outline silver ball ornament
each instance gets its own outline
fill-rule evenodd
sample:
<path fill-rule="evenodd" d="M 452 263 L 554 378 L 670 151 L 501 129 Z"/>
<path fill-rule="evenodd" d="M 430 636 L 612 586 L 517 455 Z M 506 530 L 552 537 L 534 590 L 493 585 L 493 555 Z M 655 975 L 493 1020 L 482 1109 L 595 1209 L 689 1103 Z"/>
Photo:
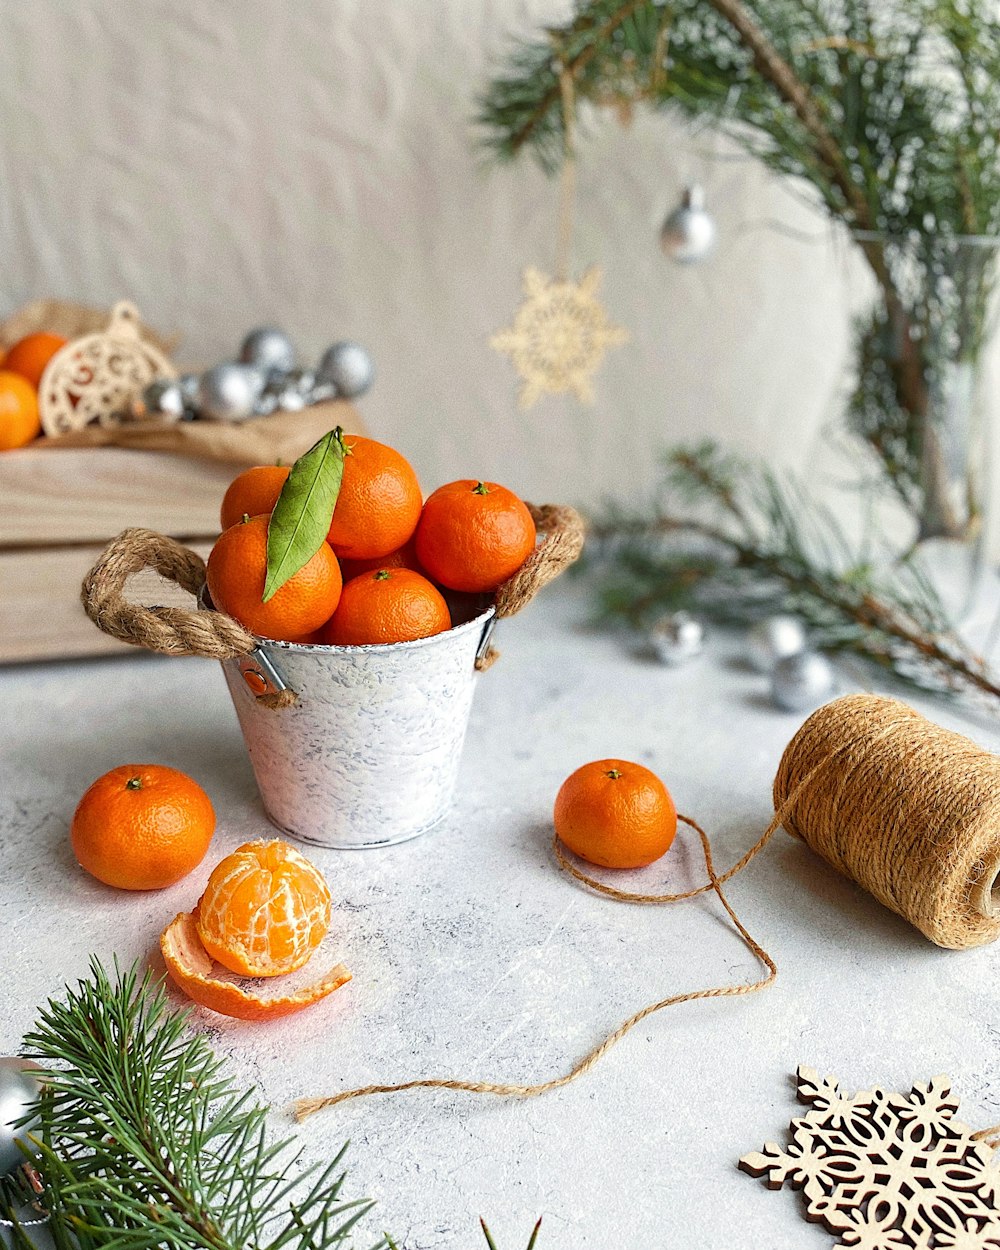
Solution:
<path fill-rule="evenodd" d="M 196 401 L 199 383 L 199 376 L 194 373 L 184 373 L 177 379 L 177 383 L 186 402 L 193 405 Z"/>
<path fill-rule="evenodd" d="M 5 1176 L 25 1161 L 25 1156 L 18 1144 L 19 1140 L 32 1149 L 26 1135 L 36 1129 L 38 1125 L 37 1118 L 15 1129 L 15 1125 L 37 1099 L 42 1089 L 42 1083 L 33 1073 L 41 1070 L 37 1064 L 18 1056 L 0 1057 L 0 1176 Z"/>
<path fill-rule="evenodd" d="M 658 659 L 666 665 L 679 666 L 700 655 L 704 647 L 706 631 L 701 620 L 687 611 L 675 611 L 667 614 L 654 622 L 649 631 L 650 644 Z"/>
<path fill-rule="evenodd" d="M 792 615 L 778 614 L 769 617 L 755 625 L 748 633 L 746 659 L 757 672 L 770 673 L 781 659 L 804 651 L 807 644 L 806 631 L 801 621 Z"/>
<path fill-rule="evenodd" d="M 353 342 L 343 341 L 333 345 L 324 353 L 317 370 L 317 380 L 332 384 L 336 389 L 337 395 L 344 398 L 356 398 L 365 393 L 371 386 L 374 380 L 375 372 L 372 360 L 365 348 Z"/>
<path fill-rule="evenodd" d="M 266 371 L 279 370 L 287 372 L 295 366 L 295 348 L 289 336 L 277 327 L 263 327 L 254 330 L 247 335 L 240 348 L 239 357 L 240 362 L 257 366 Z"/>
<path fill-rule="evenodd" d="M 824 655 L 809 650 L 785 657 L 775 665 L 771 677 L 771 696 L 775 704 L 783 710 L 799 712 L 812 709 L 827 698 L 833 686 L 833 671 L 830 663 Z"/>
<path fill-rule="evenodd" d="M 695 184 L 684 190 L 681 204 L 668 215 L 661 228 L 660 237 L 661 247 L 667 256 L 678 263 L 687 264 L 700 262 L 709 258 L 714 250 L 717 236 L 715 220 L 705 207 L 705 198 L 702 189 Z"/>
<path fill-rule="evenodd" d="M 293 385 L 288 385 L 276 397 L 277 408 L 282 411 L 291 412 L 301 411 L 307 404 L 307 398 Z"/>
<path fill-rule="evenodd" d="M 185 411 L 185 399 L 179 381 L 161 378 L 153 381 L 144 388 L 139 399 L 132 402 L 131 415 L 133 420 L 158 420 L 164 422 L 175 422 L 183 419 Z"/>
<path fill-rule="evenodd" d="M 258 369 L 239 363 L 227 362 L 215 366 L 200 376 L 196 401 L 200 416 L 219 421 L 243 421 L 254 414 L 254 407 L 261 393 L 262 377 Z"/>

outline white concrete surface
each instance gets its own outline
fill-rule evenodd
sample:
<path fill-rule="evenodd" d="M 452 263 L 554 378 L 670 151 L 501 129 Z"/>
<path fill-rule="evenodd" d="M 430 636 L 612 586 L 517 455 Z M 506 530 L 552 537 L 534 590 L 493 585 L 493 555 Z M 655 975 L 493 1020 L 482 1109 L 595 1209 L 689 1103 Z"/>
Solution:
<path fill-rule="evenodd" d="M 846 256 L 796 193 L 705 131 L 694 133 L 675 119 L 641 115 L 625 130 L 610 118 L 588 119 L 581 129 L 576 265 L 602 264 L 608 315 L 631 331 L 631 343 L 610 353 L 597 379 L 593 409 L 559 397 L 522 414 L 511 364 L 488 348 L 490 334 L 511 322 L 524 265 L 552 265 L 558 190 L 529 163 L 487 170 L 470 124 L 477 97 L 511 38 L 565 15 L 566 0 L 402 0 L 376 5 L 356 0 L 213 0 L 152 0 L 123 8 L 119 0 L 0 0 L 0 315 L 41 295 L 107 303 L 130 296 L 153 324 L 183 335 L 182 359 L 201 365 L 233 353 L 246 329 L 266 321 L 283 324 L 313 359 L 334 339 L 350 335 L 371 346 L 380 376 L 362 409 L 372 431 L 410 455 L 426 487 L 473 474 L 500 480 L 526 497 L 592 505 L 609 495 L 631 500 L 651 488 L 664 445 L 714 436 L 780 464 L 814 468 L 817 438 L 833 415 L 848 337 Z M 690 180 L 702 181 L 720 229 L 720 249 L 711 265 L 681 268 L 658 251 L 658 226 Z"/>
<path fill-rule="evenodd" d="M 344 957 L 356 979 L 335 998 L 296 1018 L 258 1027 L 199 1013 L 197 1022 L 274 1109 L 275 1125 L 286 1129 L 288 1104 L 297 1096 L 428 1074 L 532 1082 L 559 1072 L 638 1006 L 672 992 L 754 977 L 757 968 L 710 897 L 663 909 L 635 909 L 587 894 L 558 872 L 548 852 L 552 800 L 566 773 L 586 760 L 614 754 L 646 762 L 664 777 L 679 805 L 713 832 L 719 863 L 729 865 L 756 838 L 770 816 L 770 785 L 777 761 L 800 718 L 771 709 L 760 678 L 737 666 L 738 640 L 716 637 L 703 659 L 674 671 L 633 654 L 625 639 L 588 631 L 581 589 L 554 587 L 522 617 L 503 626 L 503 659 L 480 681 L 454 813 L 439 832 L 398 847 L 368 852 L 308 851 L 328 875 L 337 905 L 328 953 Z M 833 1239 L 803 1220 L 797 1195 L 772 1192 L 736 1170 L 738 1156 L 780 1136 L 795 1110 L 792 1074 L 805 1061 L 853 1088 L 876 1082 L 900 1088 L 942 1071 L 952 1075 L 966 1121 L 978 1127 L 1000 1121 L 995 947 L 959 953 L 937 949 L 786 836 L 781 836 L 729 890 L 738 912 L 779 963 L 778 985 L 757 997 L 682 1005 L 648 1020 L 579 1083 L 528 1103 L 422 1092 L 349 1104 L 315 1117 L 299 1130 L 310 1157 L 326 1157 L 350 1137 L 351 1191 L 379 1199 L 371 1233 L 387 1228 L 409 1250 L 462 1250 L 481 1245 L 475 1217 L 486 1216 L 502 1250 L 522 1250 L 535 1217 L 545 1216 L 538 1250 L 819 1250 Z M 41 1001 L 84 973 L 89 953 L 154 962 L 158 932 L 177 910 L 193 904 L 214 860 L 247 838 L 269 834 L 220 670 L 209 662 L 139 657 L 0 671 L 0 1052 L 13 1050 Z M 66 831 L 76 800 L 93 777 L 122 762 L 152 760 L 184 768 L 208 788 L 220 821 L 208 862 L 177 887 L 155 894 L 118 894 L 88 878 L 73 860 Z M 684 837 L 662 864 L 625 878 L 635 888 L 683 887 L 699 878 L 697 852 Z M 924 711 L 996 748 L 1000 733 L 964 721 L 955 710 L 921 702 Z"/>

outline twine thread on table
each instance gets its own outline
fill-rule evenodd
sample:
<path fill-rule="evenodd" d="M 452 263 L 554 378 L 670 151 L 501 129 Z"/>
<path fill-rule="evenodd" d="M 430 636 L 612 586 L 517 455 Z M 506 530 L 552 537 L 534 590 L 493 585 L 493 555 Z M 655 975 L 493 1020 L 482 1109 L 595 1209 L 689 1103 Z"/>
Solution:
<path fill-rule="evenodd" d="M 570 862 L 555 837 L 552 846 L 559 866 L 586 887 L 618 901 L 642 904 L 669 904 L 713 891 L 745 944 L 768 971 L 760 980 L 677 994 L 642 1007 L 593 1048 L 569 1071 L 547 1081 L 530 1084 L 495 1083 L 445 1078 L 422 1078 L 394 1084 L 373 1084 L 322 1097 L 297 1099 L 294 1112 L 299 1120 L 339 1103 L 364 1096 L 423 1088 L 530 1098 L 569 1084 L 588 1071 L 639 1022 L 669 1006 L 701 999 L 752 994 L 774 983 L 778 967 L 735 913 L 722 887 L 755 859 L 782 826 L 941 946 L 958 948 L 990 941 L 1000 935 L 1000 920 L 993 916 L 988 892 L 1000 867 L 1000 760 L 963 736 L 936 725 L 903 703 L 868 694 L 837 699 L 816 711 L 797 732 L 783 754 L 774 783 L 774 816 L 763 834 L 727 872 L 716 874 L 708 835 L 692 818 L 678 817 L 700 835 L 708 881 L 687 891 L 651 895 L 624 891 L 593 878 Z M 1000 1138 L 1000 1125 L 981 1130 L 976 1136 L 992 1145 Z"/>
<path fill-rule="evenodd" d="M 174 539 L 147 529 L 129 528 L 112 540 L 83 581 L 80 595 L 87 615 L 102 631 L 126 643 L 169 655 L 199 656 L 223 661 L 250 654 L 257 647 L 257 639 L 231 616 L 219 611 L 135 604 L 125 596 L 126 583 L 134 575 L 149 568 L 197 598 L 205 586 L 206 570 L 203 558 Z M 542 539 L 520 569 L 495 593 L 496 614 L 499 619 L 519 612 L 545 586 L 577 559 L 584 543 L 585 525 L 579 513 L 567 505 L 528 505 Z M 269 708 L 285 708 L 296 701 L 295 691 L 287 690 L 255 696 L 258 703 Z M 492 646 L 476 663 L 477 669 L 485 670 L 500 656 Z"/>

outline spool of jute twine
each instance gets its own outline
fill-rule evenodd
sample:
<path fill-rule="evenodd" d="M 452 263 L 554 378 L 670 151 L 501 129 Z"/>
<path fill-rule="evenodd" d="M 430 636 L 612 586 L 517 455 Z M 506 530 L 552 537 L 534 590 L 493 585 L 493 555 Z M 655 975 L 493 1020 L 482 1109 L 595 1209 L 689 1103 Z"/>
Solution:
<path fill-rule="evenodd" d="M 782 825 L 832 865 L 941 946 L 957 949 L 992 942 L 1000 933 L 1000 917 L 994 914 L 993 892 L 1000 867 L 1000 759 L 959 734 L 943 729 L 900 701 L 865 694 L 842 697 L 820 708 L 803 724 L 785 750 L 774 781 L 774 818 L 751 848 L 724 873 L 716 873 L 709 837 L 692 818 L 678 817 L 699 836 L 707 880 L 685 891 L 656 894 L 625 892 L 592 877 L 571 862 L 555 838 L 552 845 L 557 864 L 583 886 L 620 902 L 647 905 L 674 904 L 712 891 L 741 938 L 763 967 L 764 974 L 756 980 L 675 994 L 640 1008 L 564 1073 L 541 1083 L 521 1084 L 449 1078 L 419 1078 L 392 1084 L 373 1084 L 325 1096 L 299 1099 L 294 1106 L 298 1120 L 349 1099 L 421 1088 L 526 1098 L 560 1088 L 586 1073 L 639 1022 L 668 1007 L 695 1000 L 749 995 L 772 985 L 778 972 L 774 960 L 749 932 L 729 902 L 723 886 L 755 859 Z M 975 1135 L 993 1143 L 1000 1125 Z"/>
<path fill-rule="evenodd" d="M 102 631 L 126 643 L 164 654 L 198 656 L 223 661 L 251 654 L 261 641 L 224 612 L 165 606 L 147 606 L 132 601 L 125 595 L 128 579 L 149 568 L 199 599 L 205 587 L 206 568 L 200 556 L 172 538 L 146 529 L 134 528 L 123 531 L 110 543 L 83 581 L 81 596 L 86 614 Z M 521 568 L 497 590 L 494 600 L 497 618 L 509 617 L 521 611 L 537 593 L 579 557 L 586 531 L 580 514 L 567 505 L 528 505 L 541 540 Z M 298 696 L 292 690 L 256 695 L 259 704 L 278 709 L 293 703 Z M 489 667 L 500 655 L 492 646 L 476 663 L 480 671 Z"/>

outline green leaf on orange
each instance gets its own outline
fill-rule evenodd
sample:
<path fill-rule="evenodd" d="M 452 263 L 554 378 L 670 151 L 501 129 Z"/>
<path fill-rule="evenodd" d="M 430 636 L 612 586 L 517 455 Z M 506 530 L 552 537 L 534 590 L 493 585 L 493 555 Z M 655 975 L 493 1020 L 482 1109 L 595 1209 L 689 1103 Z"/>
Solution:
<path fill-rule="evenodd" d="M 267 567 L 263 598 L 265 603 L 317 553 L 326 538 L 341 487 L 345 452 L 340 426 L 323 437 L 293 464 L 270 518 L 267 541 Z"/>

